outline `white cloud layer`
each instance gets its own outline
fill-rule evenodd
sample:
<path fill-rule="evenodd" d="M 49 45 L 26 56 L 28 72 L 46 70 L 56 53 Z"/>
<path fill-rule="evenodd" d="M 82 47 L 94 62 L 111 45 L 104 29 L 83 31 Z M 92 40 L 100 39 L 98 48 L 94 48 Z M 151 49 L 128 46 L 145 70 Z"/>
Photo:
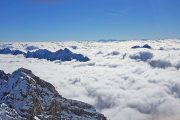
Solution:
<path fill-rule="evenodd" d="M 158 41 L 152 40 L 146 41 L 130 41 L 116 42 L 118 41 L 110 42 L 59 42 L 25 43 L 0 43 L 0 48 L 7 47 L 24 51 L 26 51 L 27 46 L 31 46 L 33 48 L 47 49 L 51 51 L 55 51 L 66 47 L 76 53 L 80 53 L 88 57 L 92 60 L 84 63 L 75 61 L 63 62 L 57 61 L 53 62 L 31 58 L 25 58 L 20 55 L 16 56 L 10 55 L 0 55 L 0 69 L 10 73 L 20 67 L 24 67 L 33 71 L 33 73 L 45 80 L 52 83 L 56 87 L 60 94 L 65 97 L 82 101 L 92 104 L 101 112 L 107 116 L 110 120 L 161 120 L 180 119 L 180 72 L 179 68 L 180 64 L 180 44 L 179 40 L 160 40 Z M 131 49 L 132 46 L 137 45 L 149 44 L 153 49 L 146 49 L 142 48 L 138 49 Z M 75 49 L 71 46 L 77 46 Z"/>

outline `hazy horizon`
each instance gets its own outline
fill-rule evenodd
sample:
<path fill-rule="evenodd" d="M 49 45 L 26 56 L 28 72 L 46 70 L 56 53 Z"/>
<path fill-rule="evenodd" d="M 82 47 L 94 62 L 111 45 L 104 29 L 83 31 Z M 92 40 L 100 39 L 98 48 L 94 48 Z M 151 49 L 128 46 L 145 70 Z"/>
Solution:
<path fill-rule="evenodd" d="M 71 42 L 75 41 L 79 42 L 83 41 L 81 42 L 85 41 L 83 42 L 88 41 L 92 41 L 96 42 L 97 40 L 97 42 L 100 41 L 108 41 L 106 42 L 111 41 L 139 41 L 154 40 L 180 40 L 180 38 L 155 38 L 157 39 L 153 38 L 155 39 L 151 38 L 153 39 L 147 38 L 144 38 L 140 39 L 102 39 L 90 40 L 86 39 L 82 40 L 0 40 L 0 42 Z"/>

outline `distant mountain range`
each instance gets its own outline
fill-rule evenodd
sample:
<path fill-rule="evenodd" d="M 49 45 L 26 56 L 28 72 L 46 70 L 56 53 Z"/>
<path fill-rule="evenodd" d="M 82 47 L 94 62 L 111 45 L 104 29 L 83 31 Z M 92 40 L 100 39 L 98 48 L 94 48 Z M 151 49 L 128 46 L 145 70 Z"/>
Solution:
<path fill-rule="evenodd" d="M 9 48 L 3 48 L 5 49 L 0 49 L 0 54 L 7 54 L 18 55 L 22 54 L 27 58 L 33 58 L 44 59 L 52 61 L 59 60 L 63 61 L 67 61 L 76 60 L 81 62 L 85 62 L 90 60 L 89 58 L 81 54 L 77 54 L 70 51 L 70 50 L 66 48 L 64 49 L 65 50 L 61 49 L 55 52 L 51 52 L 51 51 L 45 49 L 41 49 L 31 52 L 29 51 L 26 53 L 19 50 L 12 50 Z"/>

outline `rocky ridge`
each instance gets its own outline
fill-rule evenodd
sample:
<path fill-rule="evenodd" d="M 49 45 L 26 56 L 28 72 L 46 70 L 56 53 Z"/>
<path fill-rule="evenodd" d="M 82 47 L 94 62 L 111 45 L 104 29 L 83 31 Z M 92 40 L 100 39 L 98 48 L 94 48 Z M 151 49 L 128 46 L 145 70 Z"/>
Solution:
<path fill-rule="evenodd" d="M 67 99 L 63 97 L 56 91 L 54 86 L 51 84 L 41 79 L 33 74 L 32 71 L 22 68 L 21 68 L 11 73 L 13 74 L 7 74 L 0 70 L 0 118 L 3 118 L 7 120 L 33 120 L 37 119 L 44 120 L 107 120 L 105 116 L 97 112 L 96 111 L 94 107 L 88 104 L 78 101 Z"/>
<path fill-rule="evenodd" d="M 12 50 L 9 48 L 2 48 L 4 49 L 0 49 L 0 54 L 5 54 L 18 55 L 22 55 L 27 58 L 32 58 L 45 59 L 51 61 L 59 60 L 62 61 L 67 61 L 76 60 L 81 62 L 85 62 L 90 60 L 89 58 L 81 54 L 74 53 L 68 49 L 67 48 L 58 50 L 59 51 L 53 52 L 52 52 L 46 49 L 39 49 L 35 51 L 29 51 L 26 53 L 19 50 Z M 34 49 L 32 48 L 27 48 L 30 49 Z"/>

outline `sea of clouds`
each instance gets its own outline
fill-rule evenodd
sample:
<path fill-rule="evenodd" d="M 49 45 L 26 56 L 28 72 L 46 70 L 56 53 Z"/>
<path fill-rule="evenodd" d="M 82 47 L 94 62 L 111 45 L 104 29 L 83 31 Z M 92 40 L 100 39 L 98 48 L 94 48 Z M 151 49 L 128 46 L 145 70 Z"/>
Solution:
<path fill-rule="evenodd" d="M 24 51 L 30 50 L 45 49 L 55 51 L 60 49 L 67 48 L 76 53 L 80 53 L 90 58 L 91 60 L 87 62 L 70 61 L 66 62 L 56 61 L 52 62 L 50 61 L 31 58 L 24 58 L 22 54 L 17 56 L 9 55 L 0 55 L 0 69 L 10 73 L 18 68 L 23 67 L 32 70 L 34 74 L 47 81 L 53 84 L 59 92 L 59 93 L 65 97 L 82 101 L 94 105 L 96 109 L 112 120 L 176 120 L 180 120 L 180 40 L 172 40 L 149 40 L 143 41 L 139 40 L 125 41 L 98 42 L 90 41 L 78 42 L 74 41 L 68 42 L 30 42 L 8 43 L 0 43 L 0 48 L 4 48 L 8 47 L 12 49 L 16 49 Z M 143 46 L 145 44 L 151 45 L 152 49 L 140 48 L 134 49 L 130 48 L 135 45 Z"/>

